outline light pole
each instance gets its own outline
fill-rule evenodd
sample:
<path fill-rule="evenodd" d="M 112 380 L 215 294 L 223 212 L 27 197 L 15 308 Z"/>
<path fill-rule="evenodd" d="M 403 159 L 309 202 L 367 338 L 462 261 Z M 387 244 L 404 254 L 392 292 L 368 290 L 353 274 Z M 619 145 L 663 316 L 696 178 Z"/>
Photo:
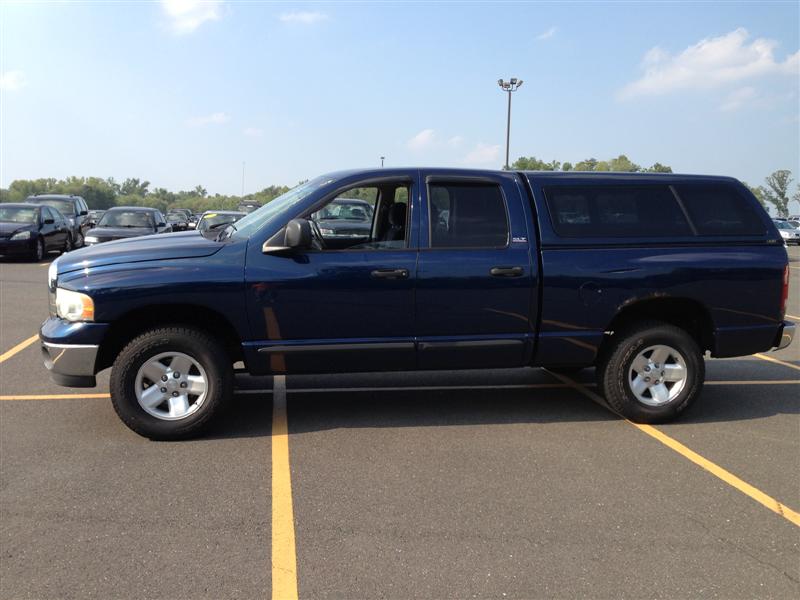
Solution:
<path fill-rule="evenodd" d="M 384 166 L 384 162 L 385 156 L 380 156 L 381 164 L 382 169 Z"/>
<path fill-rule="evenodd" d="M 498 84 L 501 90 L 508 93 L 507 129 L 506 150 L 505 170 L 509 170 L 509 157 L 510 135 L 511 107 L 511 94 L 519 88 L 523 83 L 522 79 L 511 78 L 508 82 L 501 79 L 498 80 Z"/>

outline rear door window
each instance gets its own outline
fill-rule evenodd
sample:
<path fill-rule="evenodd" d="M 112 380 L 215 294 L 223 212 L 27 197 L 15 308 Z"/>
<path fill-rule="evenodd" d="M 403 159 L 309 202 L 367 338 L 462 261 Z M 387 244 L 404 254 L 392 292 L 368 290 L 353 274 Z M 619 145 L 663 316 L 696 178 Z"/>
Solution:
<path fill-rule="evenodd" d="M 474 184 L 445 183 L 430 185 L 429 216 L 432 248 L 494 248 L 508 246 L 509 232 L 508 220 L 504 198 L 499 186 L 492 184 Z"/>
<path fill-rule="evenodd" d="M 668 186 L 555 186 L 544 189 L 553 227 L 558 235 L 564 237 L 604 237 L 627 238 L 692 236 L 692 230 L 681 208 Z"/>
<path fill-rule="evenodd" d="M 686 184 L 676 186 L 679 195 L 699 235 L 765 235 L 766 228 L 761 216 L 749 200 L 732 187 L 723 185 Z"/>

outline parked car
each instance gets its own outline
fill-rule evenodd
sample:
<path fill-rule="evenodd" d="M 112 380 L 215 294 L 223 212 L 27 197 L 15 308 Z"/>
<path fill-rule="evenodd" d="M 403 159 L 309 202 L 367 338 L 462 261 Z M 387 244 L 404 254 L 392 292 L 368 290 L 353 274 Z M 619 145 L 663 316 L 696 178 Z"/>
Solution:
<path fill-rule="evenodd" d="M 537 366 L 558 370 L 595 366 L 599 391 L 615 411 L 637 422 L 664 422 L 678 417 L 699 398 L 704 380 L 704 352 L 716 357 L 742 356 L 788 346 L 794 336 L 795 324 L 784 320 L 789 283 L 787 251 L 773 222 L 749 190 L 733 178 L 665 174 L 549 173 L 436 169 L 379 169 L 336 173 L 312 180 L 275 199 L 211 239 L 191 232 L 140 238 L 72 252 L 55 260 L 48 274 L 52 313 L 39 330 L 45 365 L 58 385 L 94 387 L 96 373 L 111 366 L 110 386 L 113 406 L 129 428 L 155 439 L 173 439 L 199 434 L 232 397 L 234 363 L 241 360 L 252 375 L 302 373 Z M 370 239 L 330 249 L 313 216 L 355 188 L 374 188 L 377 200 Z"/>
<path fill-rule="evenodd" d="M 91 227 L 95 227 L 98 222 L 105 212 L 105 210 L 90 210 L 88 216 L 88 222 Z"/>
<path fill-rule="evenodd" d="M 800 245 L 800 229 L 797 228 L 788 221 L 775 221 L 775 225 L 786 244 L 791 244 Z"/>
<path fill-rule="evenodd" d="M 318 223 L 321 235 L 329 245 L 342 244 L 349 245 L 355 242 L 364 242 L 369 240 L 371 234 L 374 208 L 368 202 L 358 199 L 338 198 L 313 215 L 313 219 Z M 406 215 L 402 215 L 403 220 Z"/>
<path fill-rule="evenodd" d="M 261 207 L 260 203 L 256 201 L 241 201 L 237 207 L 237 211 L 247 213 L 253 212 L 254 211 Z"/>
<path fill-rule="evenodd" d="M 117 207 L 107 210 L 96 226 L 87 233 L 85 240 L 87 246 L 120 239 L 144 236 L 160 233 L 167 233 L 172 231 L 171 227 L 166 221 L 161 212 L 153 208 L 133 206 L 129 207 Z"/>
<path fill-rule="evenodd" d="M 91 227 L 88 214 L 88 207 L 83 197 L 72 195 L 44 194 L 37 194 L 26 199 L 25 202 L 29 203 L 49 206 L 56 209 L 66 218 L 70 231 L 71 243 L 74 248 L 81 248 L 84 244 L 84 238 L 86 233 Z"/>
<path fill-rule="evenodd" d="M 189 229 L 189 221 L 185 214 L 181 212 L 169 212 L 166 217 L 166 222 L 172 227 L 172 231 L 185 231 Z"/>
<path fill-rule="evenodd" d="M 246 216 L 247 213 L 235 211 L 206 211 L 201 216 L 198 222 L 196 229 L 201 232 L 205 233 L 210 232 L 218 232 L 222 229 Z"/>
<path fill-rule="evenodd" d="M 57 210 L 48 206 L 38 206 L 25 203 L 1 203 L 0 208 L 0 255 L 9 256 L 24 256 L 40 262 L 49 251 L 56 250 L 66 253 L 72 249 L 72 240 L 69 226 L 65 217 Z"/>

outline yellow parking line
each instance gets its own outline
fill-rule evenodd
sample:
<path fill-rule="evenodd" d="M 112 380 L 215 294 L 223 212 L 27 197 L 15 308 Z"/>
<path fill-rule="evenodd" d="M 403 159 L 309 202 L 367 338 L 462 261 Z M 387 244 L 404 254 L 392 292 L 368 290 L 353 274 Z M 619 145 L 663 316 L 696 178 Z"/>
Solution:
<path fill-rule="evenodd" d="M 635 423 L 629 420 L 624 420 L 630 424 L 720 479 L 800 528 L 800 514 L 716 464 L 700 455 L 681 443 L 651 425 Z M 555 377 L 592 400 L 607 407 L 603 398 L 575 381 L 556 373 L 552 373 Z"/>
<path fill-rule="evenodd" d="M 294 600 L 298 598 L 296 553 L 289 452 L 285 376 L 275 376 L 273 388 L 272 459 L 272 600 Z"/>
<path fill-rule="evenodd" d="M 13 347 L 9 350 L 0 355 L 0 363 L 4 362 L 13 356 L 26 348 L 35 342 L 39 337 L 37 333 L 29 338 L 21 342 Z"/>
<path fill-rule="evenodd" d="M 13 401 L 36 400 L 55 400 L 78 399 L 106 399 L 110 398 L 110 394 L 106 393 L 95 393 L 91 394 L 61 394 L 39 395 L 4 395 L 0 396 L 0 401 Z"/>
<path fill-rule="evenodd" d="M 759 353 L 752 355 L 760 359 L 778 364 L 800 371 L 800 366 L 784 361 Z"/>

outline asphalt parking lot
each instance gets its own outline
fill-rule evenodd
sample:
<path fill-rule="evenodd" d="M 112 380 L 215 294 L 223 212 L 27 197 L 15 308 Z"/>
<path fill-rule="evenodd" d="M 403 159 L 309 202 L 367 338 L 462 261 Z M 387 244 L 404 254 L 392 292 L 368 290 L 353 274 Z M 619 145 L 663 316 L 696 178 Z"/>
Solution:
<path fill-rule="evenodd" d="M 589 370 L 569 381 L 540 370 L 519 370 L 289 377 L 272 379 L 239 377 L 235 405 L 206 438 L 180 443 L 151 442 L 135 435 L 118 420 L 108 399 L 108 373 L 100 375 L 97 390 L 71 390 L 51 384 L 32 336 L 47 313 L 46 264 L 3 262 L 0 266 L 0 592 L 1 598 L 256 598 L 275 597 L 336 598 L 745 597 L 800 598 L 800 416 L 800 343 L 767 355 L 707 362 L 708 383 L 700 403 L 676 424 L 637 428 L 596 403 Z M 789 314 L 800 318 L 800 251 L 793 247 Z"/>

